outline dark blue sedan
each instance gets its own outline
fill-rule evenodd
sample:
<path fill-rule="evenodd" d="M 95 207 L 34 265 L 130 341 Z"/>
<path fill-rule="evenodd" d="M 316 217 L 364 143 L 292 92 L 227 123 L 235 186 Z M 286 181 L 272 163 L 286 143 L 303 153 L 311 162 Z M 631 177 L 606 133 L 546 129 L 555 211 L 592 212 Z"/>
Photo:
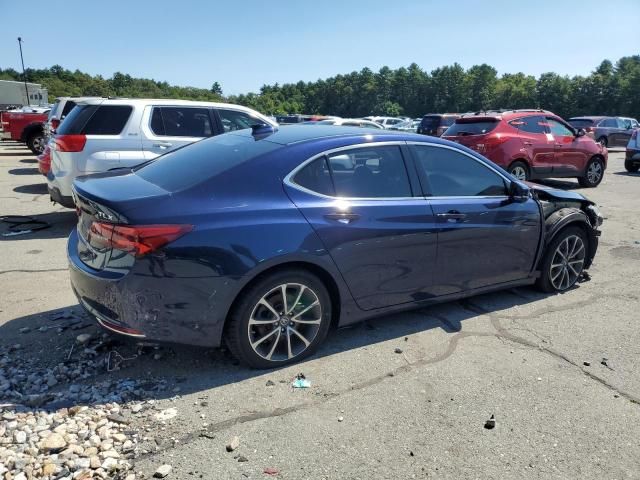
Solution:
<path fill-rule="evenodd" d="M 258 127 L 214 137 L 177 150 L 132 170 L 122 170 L 76 179 L 74 196 L 80 218 L 67 243 L 72 285 L 79 301 L 106 329 L 152 341 L 166 341 L 217 347 L 224 340 L 234 355 L 246 364 L 261 368 L 287 364 L 310 355 L 324 339 L 331 325 L 345 325 L 373 316 L 504 288 L 537 283 L 546 292 L 561 292 L 573 287 L 596 253 L 601 217 L 595 205 L 578 194 L 520 183 L 482 156 L 458 144 L 431 137 L 358 128 L 289 126 L 276 131 Z"/>

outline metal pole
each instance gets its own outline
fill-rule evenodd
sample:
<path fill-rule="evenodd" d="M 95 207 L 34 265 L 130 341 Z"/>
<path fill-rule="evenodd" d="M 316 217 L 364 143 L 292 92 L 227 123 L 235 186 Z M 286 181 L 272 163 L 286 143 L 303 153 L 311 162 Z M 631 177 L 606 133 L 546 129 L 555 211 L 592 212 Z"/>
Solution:
<path fill-rule="evenodd" d="M 18 37 L 21 61 L 23 72 L 23 76 L 25 88 L 27 107 L 30 103 L 28 90 L 26 73 L 24 65 L 22 49 L 21 45 L 22 41 L 21 37 Z"/>

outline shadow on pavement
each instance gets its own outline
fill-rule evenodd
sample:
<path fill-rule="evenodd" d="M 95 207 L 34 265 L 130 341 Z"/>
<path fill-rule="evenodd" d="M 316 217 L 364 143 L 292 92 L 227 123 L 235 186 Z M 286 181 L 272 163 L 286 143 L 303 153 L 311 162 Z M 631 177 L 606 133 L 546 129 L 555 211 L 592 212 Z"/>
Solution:
<path fill-rule="evenodd" d="M 23 185 L 13 188 L 13 191 L 17 193 L 36 194 L 44 194 L 48 193 L 48 190 L 46 182 L 45 183 L 31 184 L 27 185 Z"/>
<path fill-rule="evenodd" d="M 77 216 L 75 211 L 71 210 L 53 212 L 45 214 L 24 216 L 20 216 L 6 215 L 0 222 L 0 241 L 12 241 L 42 239 L 61 238 L 68 237 L 71 231 L 77 222 Z M 19 235 L 4 236 L 4 234 L 32 228 L 33 226 L 34 231 Z M 40 230 L 42 223 L 39 222 L 44 222 L 50 226 Z"/>
<path fill-rule="evenodd" d="M 0 391 L 0 399 L 22 405 L 27 409 L 54 409 L 72 406 L 134 401 L 157 400 L 204 391 L 264 375 L 265 370 L 253 370 L 238 364 L 225 350 L 176 345 L 159 346 L 137 343 L 135 339 L 113 335 L 100 329 L 95 322 L 78 304 L 61 310 L 53 310 L 11 320 L 0 327 Z M 437 305 L 403 314 L 389 315 L 330 332 L 319 352 L 299 365 L 302 372 L 305 362 L 438 328 L 452 334 L 461 330 L 462 322 L 479 315 L 465 307 L 464 301 Z M 538 301 L 546 296 L 528 287 L 475 297 L 475 301 L 491 312 Z M 81 345 L 77 336 L 86 333 Z"/>
<path fill-rule="evenodd" d="M 38 163 L 38 160 L 36 159 L 23 159 L 19 161 L 21 162 L 19 163 L 23 163 L 32 164 Z"/>
<path fill-rule="evenodd" d="M 25 175 L 40 174 L 38 168 L 15 168 L 17 169 L 12 169 L 8 171 L 9 174 L 18 175 Z"/>

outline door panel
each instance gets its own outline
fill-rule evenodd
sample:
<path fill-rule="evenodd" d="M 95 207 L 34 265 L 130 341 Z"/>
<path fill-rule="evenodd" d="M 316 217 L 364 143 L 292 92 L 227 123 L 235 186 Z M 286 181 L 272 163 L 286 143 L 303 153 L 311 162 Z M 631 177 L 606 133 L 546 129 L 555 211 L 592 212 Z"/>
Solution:
<path fill-rule="evenodd" d="M 540 214 L 537 204 L 531 199 L 523 203 L 512 202 L 507 197 L 499 198 L 471 198 L 461 199 L 432 199 L 431 204 L 437 219 L 438 233 L 438 247 L 437 274 L 434 284 L 433 293 L 437 295 L 451 294 L 482 287 L 526 278 L 533 266 L 540 237 Z M 450 211 L 459 214 L 451 216 Z"/>
<path fill-rule="evenodd" d="M 523 151 L 530 162 L 530 165 L 534 173 L 543 174 L 552 172 L 554 157 L 554 148 L 553 140 L 546 134 L 545 125 L 545 119 L 541 116 L 526 116 L 510 122 L 511 125 L 518 128 Z"/>
<path fill-rule="evenodd" d="M 507 195 L 507 180 L 487 165 L 471 155 L 451 147 L 413 145 L 412 149 L 417 169 L 436 219 L 438 235 L 438 249 L 433 294 L 438 295 L 452 294 L 491 285 L 527 278 L 533 267 L 541 234 L 541 218 L 538 204 L 532 198 L 522 202 L 512 201 Z"/>
<path fill-rule="evenodd" d="M 559 176 L 579 176 L 583 173 L 587 160 L 587 155 L 584 149 L 580 149 L 580 137 L 575 137 L 572 130 L 566 125 L 555 118 L 547 117 L 547 124 L 549 129 L 549 133 L 553 136 L 555 148 L 555 155 L 554 160 L 553 173 Z"/>
<path fill-rule="evenodd" d="M 435 233 L 435 219 L 427 200 L 421 197 L 413 197 L 405 165 L 399 146 L 371 146 L 342 150 L 309 163 L 285 183 L 286 192 L 309 222 L 336 264 L 359 307 L 367 310 L 429 298 L 436 260 L 437 240 Z"/>

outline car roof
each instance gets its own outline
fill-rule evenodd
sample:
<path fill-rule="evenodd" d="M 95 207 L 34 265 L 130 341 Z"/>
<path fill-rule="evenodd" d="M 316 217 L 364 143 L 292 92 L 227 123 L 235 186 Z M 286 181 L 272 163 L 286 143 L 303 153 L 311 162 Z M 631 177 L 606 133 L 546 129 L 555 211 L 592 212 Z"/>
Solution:
<path fill-rule="evenodd" d="M 78 103 L 93 105 L 103 104 L 106 105 L 130 105 L 142 107 L 149 105 L 185 106 L 204 106 L 222 108 L 229 108 L 239 110 L 253 111 L 250 108 L 235 104 L 215 102 L 169 99 L 158 99 L 122 98 L 91 98 Z"/>
<path fill-rule="evenodd" d="M 289 125 L 277 129 L 272 133 L 255 135 L 265 140 L 283 145 L 288 145 L 325 139 L 332 139 L 343 138 L 344 140 L 355 139 L 362 139 L 370 142 L 389 141 L 415 141 L 448 144 L 448 142 L 434 137 L 426 137 L 423 135 L 394 131 L 371 128 L 341 126 L 329 125 L 317 125 L 313 128 L 303 125 Z M 226 134 L 231 135 L 253 136 L 253 132 L 249 129 L 237 131 Z"/>
<path fill-rule="evenodd" d="M 483 120 L 495 121 L 499 121 L 503 120 L 508 121 L 517 118 L 540 115 L 546 115 L 555 117 L 559 117 L 557 115 L 550 111 L 539 109 L 523 109 L 521 110 L 503 110 L 475 112 L 464 114 L 460 117 L 456 119 L 456 123 L 470 123 Z"/>
<path fill-rule="evenodd" d="M 576 117 L 571 117 L 569 120 L 569 121 L 574 120 L 593 120 L 591 121 L 600 120 L 606 118 L 612 118 L 614 117 L 598 116 L 580 116 Z"/>

